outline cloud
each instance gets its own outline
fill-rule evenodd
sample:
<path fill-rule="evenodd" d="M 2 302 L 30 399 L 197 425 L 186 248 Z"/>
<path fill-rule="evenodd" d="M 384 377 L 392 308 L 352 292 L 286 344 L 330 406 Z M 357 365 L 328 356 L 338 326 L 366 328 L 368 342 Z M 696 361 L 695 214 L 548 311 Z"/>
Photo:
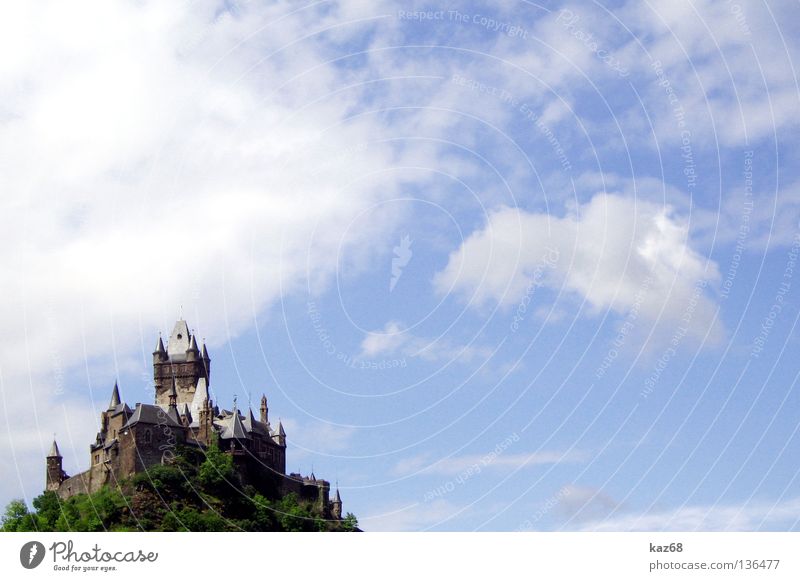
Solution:
<path fill-rule="evenodd" d="M 626 515 L 587 523 L 580 528 L 585 531 L 730 531 L 791 530 L 796 529 L 800 512 L 800 498 L 774 502 L 757 502 L 738 505 L 686 506 L 673 510 Z"/>
<path fill-rule="evenodd" d="M 403 506 L 399 505 L 390 506 L 379 512 L 370 513 L 365 516 L 359 516 L 359 522 L 363 530 L 370 532 L 385 531 L 389 532 L 412 531 L 418 531 L 446 520 L 460 508 L 444 500 L 437 500 L 429 503 L 415 503 Z"/>
<path fill-rule="evenodd" d="M 490 452 L 486 454 L 474 454 L 448 457 L 436 460 L 429 454 L 424 454 L 404 459 L 395 465 L 393 472 L 398 475 L 421 474 L 456 475 L 465 471 L 475 470 L 480 471 L 487 469 L 508 471 L 545 465 L 584 462 L 588 457 L 588 453 L 573 450 L 568 452 L 556 451 L 541 451 L 529 453 L 499 454 Z"/>
<path fill-rule="evenodd" d="M 426 361 L 458 360 L 465 361 L 489 359 L 493 351 L 489 348 L 470 344 L 464 345 L 455 344 L 443 336 L 431 339 L 416 336 L 406 329 L 403 324 L 397 321 L 388 321 L 382 330 L 367 333 L 362 341 L 360 356 L 363 360 L 383 356 L 398 354 L 409 357 L 418 357 Z"/>
<path fill-rule="evenodd" d="M 337 452 L 341 452 L 348 449 L 356 432 L 355 428 L 336 426 L 315 420 L 300 422 L 290 419 L 282 420 L 287 434 L 287 441 L 292 450 L 292 458 L 303 457 L 311 455 L 331 455 L 335 456 Z M 277 425 L 273 418 L 272 425 Z"/>
<path fill-rule="evenodd" d="M 337 46 L 369 31 L 370 21 L 339 29 L 335 39 L 322 31 L 340 23 L 340 14 L 320 5 L 300 11 L 284 3 L 236 5 L 204 0 L 188 3 L 87 2 L 68 7 L 59 3 L 7 6 L 0 26 L 0 124 L 0 232 L 0 271 L 4 282 L 0 316 L 0 369 L 7 398 L 1 409 L 6 434 L 0 456 L 3 467 L 13 466 L 16 454 L 23 483 L 5 481 L 0 497 L 40 488 L 42 452 L 47 450 L 52 429 L 75 440 L 78 452 L 65 461 L 83 465 L 84 446 L 96 429 L 95 409 L 82 413 L 91 397 L 70 380 L 77 365 L 85 363 L 105 381 L 124 370 L 133 375 L 147 372 L 156 329 L 170 329 L 181 305 L 199 335 L 220 346 L 252 324 L 277 298 L 301 284 L 308 268 L 319 291 L 336 269 L 338 250 L 352 245 L 371 249 L 370 238 L 383 232 L 377 215 L 369 231 L 344 233 L 352 218 L 382 197 L 394 195 L 397 182 L 390 180 L 375 188 L 378 172 L 401 160 L 386 139 L 397 129 L 384 117 L 351 115 L 366 89 L 359 83 L 370 71 L 340 68 L 330 59 Z M 67 418 L 55 412 L 65 407 L 72 410 Z M 382 9 L 374 2 L 363 16 Z M 57 377 L 67 384 L 56 390 Z M 352 90 L 336 91 L 351 82 Z"/>
<path fill-rule="evenodd" d="M 571 521 L 598 521 L 620 508 L 619 502 L 601 490 L 590 487 L 571 484 L 562 488 L 559 495 L 559 501 L 556 512 Z"/>
<path fill-rule="evenodd" d="M 600 193 L 563 218 L 507 207 L 489 213 L 486 225 L 471 235 L 450 256 L 446 267 L 435 276 L 434 285 L 440 294 L 451 288 L 471 306 L 478 308 L 488 304 L 498 304 L 506 308 L 528 299 L 535 305 L 542 300 L 534 291 L 543 286 L 586 302 L 590 315 L 609 310 L 621 315 L 632 311 L 653 323 L 662 322 L 673 332 L 677 325 L 686 328 L 686 334 L 702 337 L 709 330 L 712 340 L 721 338 L 721 325 L 713 320 L 716 306 L 708 288 L 719 280 L 718 266 L 691 249 L 687 225 L 670 207 L 613 194 Z"/>

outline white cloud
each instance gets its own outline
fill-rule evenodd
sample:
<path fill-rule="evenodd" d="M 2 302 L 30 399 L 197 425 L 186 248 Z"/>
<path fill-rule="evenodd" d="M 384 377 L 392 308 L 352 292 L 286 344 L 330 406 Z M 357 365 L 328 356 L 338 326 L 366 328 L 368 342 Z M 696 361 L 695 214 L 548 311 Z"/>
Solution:
<path fill-rule="evenodd" d="M 584 462 L 588 457 L 587 453 L 580 451 L 537 451 L 539 452 L 506 454 L 502 453 L 472 454 L 435 459 L 429 454 L 423 454 L 401 460 L 395 465 L 393 472 L 399 475 L 422 474 L 457 475 L 462 472 L 477 469 L 478 472 L 484 470 L 504 470 L 508 471 L 546 465 Z"/>
<path fill-rule="evenodd" d="M 370 513 L 359 517 L 360 526 L 366 531 L 371 532 L 385 531 L 389 532 L 412 531 L 418 531 L 437 524 L 450 517 L 460 508 L 444 500 L 436 500 L 429 503 L 415 503 L 407 505 L 397 505 L 390 506 L 379 512 Z"/>
<path fill-rule="evenodd" d="M 632 514 L 587 523 L 580 528 L 585 531 L 734 531 L 787 530 L 796 526 L 800 512 L 800 498 L 774 502 L 756 502 L 739 505 L 688 506 L 675 509 L 636 515 Z"/>
<path fill-rule="evenodd" d="M 315 420 L 301 422 L 291 419 L 282 420 L 287 434 L 287 442 L 291 449 L 290 458 L 305 457 L 309 455 L 323 455 L 334 456 L 339 452 L 347 450 L 357 432 L 354 428 L 333 425 Z M 273 427 L 278 424 L 272 418 Z"/>
<path fill-rule="evenodd" d="M 568 519 L 567 523 L 575 520 L 579 522 L 586 521 L 599 521 L 620 508 L 620 503 L 609 495 L 602 491 L 591 487 L 570 484 L 562 488 L 559 493 L 556 513 Z"/>
<path fill-rule="evenodd" d="M 223 344 L 252 323 L 276 298 L 300 284 L 308 269 L 318 290 L 336 269 L 338 249 L 354 245 L 372 248 L 368 240 L 382 229 L 376 219 L 371 231 L 343 233 L 353 217 L 380 198 L 394 195 L 396 181 L 381 181 L 380 170 L 399 161 L 387 140 L 396 128 L 379 116 L 351 116 L 365 89 L 356 82 L 370 76 L 368 70 L 340 69 L 331 61 L 336 42 L 346 43 L 369 30 L 370 20 L 339 28 L 334 41 L 320 31 L 360 15 L 368 18 L 382 10 L 378 2 L 343 15 L 322 5 L 299 11 L 288 2 L 226 8 L 219 2 L 205 0 L 188 3 L 87 2 L 69 6 L 59 3 L 8 5 L 0 24 L 0 154 L 0 274 L 4 282 L 0 314 L 0 369 L 8 398 L 0 411 L 0 431 L 5 432 L 0 461 L 19 473 L 21 483 L 4 481 L 0 498 L 41 487 L 42 451 L 48 448 L 51 430 L 74 440 L 78 451 L 65 460 L 84 468 L 83 448 L 96 431 L 97 413 L 84 410 L 91 394 L 77 393 L 73 384 L 54 389 L 53 375 L 67 377 L 83 361 L 106 382 L 121 369 L 146 367 L 157 329 L 169 330 L 182 304 L 186 316 L 212 345 Z M 342 164 L 336 158 L 348 150 L 355 152 Z M 72 411 L 67 418 L 53 412 L 63 407 Z M 335 92 L 350 82 L 353 90 Z M 130 360 L 139 348 L 138 366 Z"/>
<path fill-rule="evenodd" d="M 484 360 L 491 356 L 492 350 L 487 347 L 470 344 L 462 345 L 456 344 L 444 337 L 426 338 L 416 336 L 406 329 L 403 324 L 397 321 L 390 321 L 380 330 L 367 333 L 362 341 L 360 357 L 364 359 L 397 354 L 409 357 L 418 357 L 427 361 L 457 360 L 470 361 L 475 359 Z"/>
<path fill-rule="evenodd" d="M 638 314 L 652 322 L 663 321 L 673 332 L 676 325 L 687 327 L 687 333 L 701 338 L 710 327 L 712 339 L 719 339 L 721 332 L 719 324 L 712 322 L 716 305 L 704 285 L 712 286 L 719 278 L 717 265 L 691 249 L 686 223 L 668 207 L 615 194 L 596 194 L 591 200 L 563 218 L 506 207 L 490 213 L 484 228 L 475 232 L 450 256 L 448 264 L 435 278 L 434 285 L 441 294 L 451 288 L 474 307 L 497 303 L 505 307 L 517 304 L 533 289 L 543 286 L 585 300 L 591 313 L 609 309 L 620 314 L 636 309 Z M 542 299 L 532 296 L 532 305 Z"/>

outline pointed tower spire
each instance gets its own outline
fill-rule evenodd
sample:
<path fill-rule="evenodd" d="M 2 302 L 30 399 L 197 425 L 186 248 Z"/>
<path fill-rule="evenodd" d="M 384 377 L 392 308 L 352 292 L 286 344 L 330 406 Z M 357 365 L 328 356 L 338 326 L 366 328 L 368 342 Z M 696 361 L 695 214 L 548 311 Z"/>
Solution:
<path fill-rule="evenodd" d="M 115 384 L 113 389 L 111 398 L 108 409 L 110 411 L 116 408 L 121 402 L 117 380 Z"/>
<path fill-rule="evenodd" d="M 268 407 L 266 395 L 262 394 L 260 405 L 260 421 L 264 423 L 268 423 Z"/>
<path fill-rule="evenodd" d="M 160 332 L 156 348 L 153 354 L 153 358 L 154 364 L 166 362 L 168 359 L 168 355 L 166 351 Z"/>
<path fill-rule="evenodd" d="M 61 484 L 68 476 L 63 470 L 62 462 L 63 460 L 57 445 L 54 434 L 54 439 L 49 453 L 46 459 L 46 490 L 51 491 L 58 491 Z"/>
<path fill-rule="evenodd" d="M 202 352 L 202 358 L 205 360 L 210 360 L 205 341 L 205 339 L 203 339 Z"/>
<path fill-rule="evenodd" d="M 186 362 L 192 362 L 197 361 L 200 355 L 196 340 L 193 334 L 190 340 L 189 348 L 186 351 Z"/>
<path fill-rule="evenodd" d="M 56 441 L 54 437 L 50 451 L 47 456 L 47 458 L 60 458 L 62 457 L 59 450 L 59 449 Z"/>
<path fill-rule="evenodd" d="M 169 395 L 169 407 L 177 407 L 177 381 L 174 375 Z"/>
<path fill-rule="evenodd" d="M 273 441 L 281 446 L 286 446 L 286 434 L 283 427 L 282 423 L 279 418 L 278 426 L 275 431 L 275 435 L 273 437 Z"/>
<path fill-rule="evenodd" d="M 336 519 L 342 519 L 342 501 L 340 496 L 337 482 L 335 495 L 331 503 L 331 515 Z"/>

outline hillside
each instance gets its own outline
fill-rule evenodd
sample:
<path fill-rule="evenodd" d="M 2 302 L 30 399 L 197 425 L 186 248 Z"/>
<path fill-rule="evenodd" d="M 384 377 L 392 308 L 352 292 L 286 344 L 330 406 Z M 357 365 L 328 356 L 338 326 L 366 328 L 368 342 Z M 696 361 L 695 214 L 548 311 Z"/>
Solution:
<path fill-rule="evenodd" d="M 212 446 L 204 456 L 198 457 L 198 451 L 179 449 L 170 465 L 156 466 L 127 480 L 89 495 L 81 494 L 62 501 L 54 492 L 46 492 L 34 499 L 32 512 L 21 499 L 13 501 L 6 507 L 2 520 L 2 531 L 313 531 L 358 531 L 357 518 L 349 512 L 343 520 L 324 520 L 311 503 L 299 500 L 293 493 L 278 499 L 268 499 L 250 486 L 242 486 L 234 470 L 231 457 Z"/>

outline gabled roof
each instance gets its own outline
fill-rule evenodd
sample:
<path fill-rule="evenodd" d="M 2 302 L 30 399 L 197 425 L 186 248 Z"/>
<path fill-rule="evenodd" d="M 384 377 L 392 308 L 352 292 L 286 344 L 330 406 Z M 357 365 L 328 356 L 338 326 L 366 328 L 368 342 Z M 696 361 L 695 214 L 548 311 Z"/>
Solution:
<path fill-rule="evenodd" d="M 173 426 L 181 426 L 179 419 L 176 419 L 169 414 L 169 412 L 156 405 L 144 404 L 139 403 L 136 407 L 135 411 L 128 421 L 123 427 L 123 429 L 128 428 L 138 423 L 155 425 L 162 424 Z"/>

